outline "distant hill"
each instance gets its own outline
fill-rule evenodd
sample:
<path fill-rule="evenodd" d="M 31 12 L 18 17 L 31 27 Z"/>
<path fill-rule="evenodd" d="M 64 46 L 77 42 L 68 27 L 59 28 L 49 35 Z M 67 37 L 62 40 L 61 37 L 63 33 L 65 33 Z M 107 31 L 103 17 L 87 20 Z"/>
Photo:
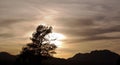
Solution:
<path fill-rule="evenodd" d="M 120 56 L 120 55 L 117 54 L 108 50 L 98 50 L 94 51 L 90 52 L 92 53 L 87 53 L 83 54 L 79 53 L 74 56 L 74 57 L 67 59 L 67 61 L 69 64 L 78 65 L 117 65 L 118 60 Z"/>
<path fill-rule="evenodd" d="M 50 59 L 50 58 L 47 60 L 43 62 L 48 64 L 45 65 L 118 65 L 118 58 L 120 62 L 120 55 L 117 54 L 108 50 L 97 50 L 95 51 L 91 51 L 93 52 L 83 54 L 79 53 L 72 57 L 65 60 L 66 59 L 60 59 L 56 58 L 58 59 L 54 58 Z"/>
<path fill-rule="evenodd" d="M 120 55 L 117 54 L 108 50 L 96 50 L 94 51 L 93 51 L 89 53 L 83 53 L 85 54 L 79 53 L 77 54 L 72 57 L 67 59 L 57 58 L 49 57 L 51 58 L 46 58 L 43 60 L 42 61 L 42 65 L 116 65 L 120 65 L 120 64 L 118 64 L 118 61 L 120 61 Z M 1 52 L 0 55 L 0 65 L 12 65 L 12 64 L 15 60 L 17 56 L 11 55 L 5 52 Z"/>
<path fill-rule="evenodd" d="M 16 58 L 17 57 L 6 52 L 0 52 L 0 65 L 10 65 L 14 63 Z"/>

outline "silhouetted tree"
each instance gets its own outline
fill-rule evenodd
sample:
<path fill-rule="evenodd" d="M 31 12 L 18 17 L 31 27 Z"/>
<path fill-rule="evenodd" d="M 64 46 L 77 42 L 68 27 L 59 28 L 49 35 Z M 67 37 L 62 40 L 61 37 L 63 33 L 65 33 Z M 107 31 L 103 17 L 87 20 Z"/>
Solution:
<path fill-rule="evenodd" d="M 55 50 L 57 48 L 55 44 L 51 44 L 50 41 L 52 40 L 48 40 L 48 39 L 44 37 L 50 33 L 52 33 L 52 27 L 51 26 L 39 25 L 36 30 L 37 31 L 33 33 L 32 38 L 30 38 L 32 41 L 32 43 L 27 44 L 26 47 L 23 48 L 21 53 L 18 58 L 16 62 L 17 65 L 24 65 L 29 64 L 27 65 L 31 64 L 30 65 L 40 64 L 42 59 L 49 57 L 50 57 L 54 56 L 52 55 L 56 53 Z M 54 40 L 56 39 L 51 39 Z"/>

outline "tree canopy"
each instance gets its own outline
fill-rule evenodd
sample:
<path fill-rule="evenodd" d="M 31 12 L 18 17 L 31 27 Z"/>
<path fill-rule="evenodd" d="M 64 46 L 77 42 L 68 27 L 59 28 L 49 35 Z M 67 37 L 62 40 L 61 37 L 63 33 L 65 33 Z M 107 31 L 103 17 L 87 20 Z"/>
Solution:
<path fill-rule="evenodd" d="M 47 39 L 44 37 L 50 33 L 52 33 L 52 27 L 50 26 L 40 25 L 35 29 L 37 30 L 33 33 L 32 38 L 30 38 L 32 41 L 32 43 L 27 44 L 27 46 L 23 48 L 22 54 L 28 52 L 32 53 L 34 55 L 49 56 L 51 56 L 56 53 L 55 50 L 57 47 L 55 44 L 51 44 L 50 41 L 52 41 Z"/>

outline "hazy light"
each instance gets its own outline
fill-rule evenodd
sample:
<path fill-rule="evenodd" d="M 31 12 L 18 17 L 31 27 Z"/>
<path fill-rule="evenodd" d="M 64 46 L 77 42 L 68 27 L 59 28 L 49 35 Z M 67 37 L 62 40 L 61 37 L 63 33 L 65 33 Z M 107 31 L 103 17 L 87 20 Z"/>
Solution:
<path fill-rule="evenodd" d="M 49 40 L 51 44 L 54 44 L 58 47 L 62 47 L 63 43 L 62 45 L 62 40 L 66 38 L 63 34 L 57 33 L 51 33 L 45 36 L 45 38 Z"/>
<path fill-rule="evenodd" d="M 50 40 L 56 39 L 57 40 L 62 40 L 66 38 L 63 34 L 57 33 L 51 33 L 47 35 L 46 38 L 48 38 Z"/>

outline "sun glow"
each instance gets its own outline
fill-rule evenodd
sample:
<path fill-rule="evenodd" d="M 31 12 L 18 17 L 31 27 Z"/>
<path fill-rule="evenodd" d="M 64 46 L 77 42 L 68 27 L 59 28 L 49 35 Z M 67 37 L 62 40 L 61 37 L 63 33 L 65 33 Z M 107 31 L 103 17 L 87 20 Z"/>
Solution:
<path fill-rule="evenodd" d="M 46 36 L 44 37 L 50 41 L 50 44 L 54 44 L 58 47 L 62 47 L 63 46 L 62 41 L 63 40 L 66 38 L 63 34 L 57 33 L 51 33 Z"/>

